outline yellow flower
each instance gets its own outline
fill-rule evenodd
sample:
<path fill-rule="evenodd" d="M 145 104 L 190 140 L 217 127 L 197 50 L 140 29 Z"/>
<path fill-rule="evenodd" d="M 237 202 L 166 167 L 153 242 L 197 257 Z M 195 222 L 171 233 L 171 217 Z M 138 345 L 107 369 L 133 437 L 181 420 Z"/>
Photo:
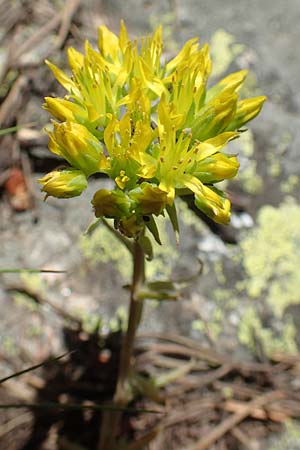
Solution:
<path fill-rule="evenodd" d="M 110 165 L 109 175 L 122 190 L 126 186 L 130 189 L 135 186 L 143 167 L 143 162 L 140 155 L 146 154 L 146 151 L 152 142 L 156 133 L 151 127 L 149 120 L 145 117 L 142 119 L 137 119 L 134 124 L 132 117 L 134 113 L 132 115 L 129 111 L 118 121 L 113 115 L 111 118 L 104 132 L 104 142 L 106 146 L 109 157 Z"/>
<path fill-rule="evenodd" d="M 158 216 L 162 213 L 167 204 L 167 193 L 159 188 L 148 183 L 142 183 L 138 188 L 130 192 L 130 198 L 136 201 L 136 207 L 143 215 L 147 215 L 154 214 Z"/>
<path fill-rule="evenodd" d="M 82 191 L 86 189 L 87 185 L 87 180 L 84 174 L 80 170 L 74 169 L 66 169 L 61 171 L 57 170 L 53 171 L 37 181 L 43 185 L 42 191 L 46 192 L 46 197 L 51 196 L 59 198 L 69 198 L 81 195 Z"/>
<path fill-rule="evenodd" d="M 105 216 L 115 219 L 115 226 L 127 236 L 136 237 L 146 224 L 158 240 L 153 217 L 167 212 L 175 229 L 177 230 L 175 206 L 174 202 L 176 195 L 190 194 L 194 196 L 196 206 L 218 223 L 227 223 L 230 217 L 230 203 L 223 192 L 215 187 L 215 183 L 235 177 L 239 167 L 237 156 L 222 152 L 231 140 L 239 137 L 239 130 L 259 113 L 265 100 L 263 96 L 247 99 L 240 99 L 239 92 L 247 74 L 245 70 L 230 74 L 208 89 L 207 84 L 212 68 L 208 45 L 199 46 L 197 37 L 189 40 L 172 60 L 164 64 L 162 57 L 163 48 L 162 27 L 158 27 L 151 36 L 141 39 L 140 43 L 130 40 L 125 25 L 121 22 L 119 35 L 100 25 L 98 35 L 98 49 L 94 49 L 87 40 L 84 55 L 73 48 L 68 49 L 68 60 L 72 75 L 66 74 L 52 63 L 47 62 L 54 75 L 67 91 L 65 98 L 54 98 L 46 97 L 44 107 L 62 124 L 54 123 L 54 130 L 49 133 L 49 149 L 67 160 L 71 167 L 69 171 L 81 174 L 86 184 L 86 178 L 93 174 L 103 172 L 115 183 L 111 190 L 100 189 L 95 193 L 92 202 L 97 217 Z M 64 176 L 55 172 L 41 181 L 52 195 L 63 196 L 63 187 L 57 188 L 59 179 Z M 66 182 L 66 197 L 71 192 Z"/>

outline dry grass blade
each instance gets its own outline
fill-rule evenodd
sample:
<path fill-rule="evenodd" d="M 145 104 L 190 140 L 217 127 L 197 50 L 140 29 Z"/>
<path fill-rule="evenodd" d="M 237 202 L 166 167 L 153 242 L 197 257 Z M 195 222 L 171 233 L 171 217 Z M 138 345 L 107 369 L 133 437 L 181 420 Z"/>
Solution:
<path fill-rule="evenodd" d="M 39 29 L 26 40 L 18 49 L 13 56 L 13 63 L 16 63 L 21 56 L 29 51 L 44 38 L 54 29 L 59 25 L 61 18 L 61 13 L 57 13 L 51 20 L 47 22 L 47 24 Z"/>
<path fill-rule="evenodd" d="M 80 0 L 68 0 L 65 5 L 65 8 L 62 16 L 61 25 L 58 33 L 58 37 L 57 41 L 55 45 L 56 48 L 61 48 L 63 45 L 70 29 L 73 17 L 80 5 Z"/>
<path fill-rule="evenodd" d="M 145 435 L 124 447 L 124 450 L 143 450 L 147 444 L 148 444 L 156 438 L 159 434 L 161 430 L 160 427 L 156 427 Z"/>
<path fill-rule="evenodd" d="M 0 126 L 7 124 L 9 125 L 15 116 L 17 111 L 20 110 L 20 106 L 24 100 L 24 95 L 28 87 L 29 78 L 25 75 L 21 74 L 17 79 L 14 84 L 9 93 L 1 105 L 0 112 Z"/>
<path fill-rule="evenodd" d="M 31 413 L 27 412 L 22 414 L 21 414 L 13 418 L 7 422 L 1 425 L 0 426 L 0 438 L 6 434 L 10 433 L 10 432 L 19 427 L 29 423 L 32 419 L 32 417 Z"/>
<path fill-rule="evenodd" d="M 195 445 L 191 446 L 188 450 L 205 450 L 209 448 L 218 440 L 225 434 L 233 428 L 251 414 L 254 409 L 261 407 L 271 402 L 282 398 L 283 396 L 282 391 L 274 391 L 262 395 L 258 397 L 246 404 L 243 410 L 239 411 L 232 415 L 227 418 L 203 438 L 198 441 Z"/>

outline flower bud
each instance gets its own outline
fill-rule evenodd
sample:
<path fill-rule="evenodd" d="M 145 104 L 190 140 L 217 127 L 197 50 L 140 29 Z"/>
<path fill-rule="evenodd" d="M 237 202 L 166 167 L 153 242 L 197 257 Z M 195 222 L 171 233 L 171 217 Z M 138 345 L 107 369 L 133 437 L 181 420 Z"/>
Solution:
<path fill-rule="evenodd" d="M 223 193 L 215 188 L 208 188 L 207 186 L 203 186 L 203 195 L 195 195 L 195 205 L 203 212 L 209 217 L 216 222 L 222 224 L 228 224 L 230 220 L 230 201 L 225 197 Z"/>
<path fill-rule="evenodd" d="M 75 103 L 65 99 L 59 98 L 45 97 L 45 103 L 43 104 L 43 108 L 52 114 L 56 118 L 61 121 L 75 121 L 79 119 L 84 122 L 88 120 L 88 115 L 86 110 L 82 107 Z"/>
<path fill-rule="evenodd" d="M 130 216 L 132 217 L 125 217 L 121 219 L 118 225 L 118 227 L 122 234 L 123 234 L 128 237 L 133 238 L 134 238 L 138 237 L 145 227 L 143 220 L 139 216 L 135 215 Z"/>
<path fill-rule="evenodd" d="M 54 131 L 49 133 L 50 140 L 49 144 L 49 148 L 52 152 L 61 156 L 67 160 L 71 166 L 81 170 L 87 176 L 88 176 L 99 171 L 99 163 L 103 153 L 102 146 L 99 141 L 85 126 L 72 122 L 65 122 L 61 124 L 54 122 Z"/>
<path fill-rule="evenodd" d="M 51 196 L 59 198 L 69 198 L 79 196 L 86 189 L 87 185 L 87 180 L 84 174 L 80 170 L 74 169 L 65 169 L 60 171 L 56 170 L 49 173 L 42 178 L 37 181 L 43 185 L 42 191 L 46 192 L 46 197 Z"/>
<path fill-rule="evenodd" d="M 123 192 L 119 190 L 115 190 L 111 191 L 104 189 L 99 189 L 94 195 L 92 200 L 92 204 L 94 208 L 96 217 L 119 218 L 124 215 L 129 215 L 130 201 L 127 196 Z"/>
<path fill-rule="evenodd" d="M 245 124 L 257 116 L 261 110 L 266 98 L 265 96 L 261 96 L 257 97 L 242 100 L 237 103 L 237 109 L 235 115 L 233 119 L 229 124 L 226 129 L 229 131 L 241 128 Z"/>
<path fill-rule="evenodd" d="M 198 163 L 197 164 L 194 174 L 201 182 L 210 184 L 221 181 L 225 179 L 231 179 L 236 175 L 239 168 L 239 163 L 237 160 L 236 156 L 228 156 L 224 154 L 220 153 L 216 153 L 216 154 Z"/>

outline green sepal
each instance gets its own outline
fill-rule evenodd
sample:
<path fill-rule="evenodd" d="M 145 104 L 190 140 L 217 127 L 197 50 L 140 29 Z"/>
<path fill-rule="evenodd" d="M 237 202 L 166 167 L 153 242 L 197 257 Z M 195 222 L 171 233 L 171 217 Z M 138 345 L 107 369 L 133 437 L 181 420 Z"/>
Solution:
<path fill-rule="evenodd" d="M 154 238 L 156 242 L 160 245 L 162 245 L 159 234 L 159 231 L 156 223 L 155 220 L 152 215 L 148 216 L 147 215 L 148 220 L 144 222 L 146 226 Z"/>
<path fill-rule="evenodd" d="M 175 202 L 171 205 L 172 206 L 168 205 L 167 204 L 166 209 L 170 219 L 175 235 L 177 245 L 178 243 L 179 245 L 179 226 Z"/>
<path fill-rule="evenodd" d="M 83 235 L 88 235 L 92 233 L 102 222 L 101 218 L 98 218 L 88 225 L 87 229 L 84 231 Z"/>

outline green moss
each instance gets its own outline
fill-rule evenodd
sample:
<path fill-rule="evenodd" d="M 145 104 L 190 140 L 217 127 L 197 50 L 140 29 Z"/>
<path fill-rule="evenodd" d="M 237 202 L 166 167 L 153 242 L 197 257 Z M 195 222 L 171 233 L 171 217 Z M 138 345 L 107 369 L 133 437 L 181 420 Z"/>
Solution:
<path fill-rule="evenodd" d="M 287 132 L 283 132 L 279 141 L 278 150 L 280 154 L 284 154 L 287 150 L 293 139 L 293 135 L 291 133 Z"/>
<path fill-rule="evenodd" d="M 120 330 L 121 328 L 124 332 L 126 330 L 128 318 L 128 314 L 126 308 L 123 306 L 121 306 L 117 308 L 115 315 L 109 322 L 109 328 L 112 332 L 116 332 Z"/>
<path fill-rule="evenodd" d="M 241 134 L 238 143 L 239 155 L 240 153 L 241 168 L 239 172 L 238 177 L 244 190 L 251 194 L 255 194 L 261 192 L 263 187 L 263 180 L 261 176 L 257 174 L 257 162 L 255 158 L 255 145 L 253 133 L 249 129 L 247 131 Z"/>
<path fill-rule="evenodd" d="M 287 199 L 282 205 L 277 208 L 270 206 L 266 206 L 261 209 L 258 215 L 258 226 L 247 235 L 241 243 L 243 262 L 247 277 L 246 289 L 248 294 L 255 299 L 264 296 L 277 317 L 282 317 L 284 310 L 288 305 L 300 302 L 299 294 L 300 286 L 300 275 L 299 271 L 300 261 L 299 245 L 300 241 L 300 207 L 291 199 Z"/>
<path fill-rule="evenodd" d="M 214 264 L 214 272 L 216 276 L 218 284 L 225 284 L 226 282 L 226 278 L 224 274 L 222 262 L 220 261 L 215 261 Z"/>
<path fill-rule="evenodd" d="M 258 83 L 257 78 L 254 72 L 250 70 L 249 69 L 247 76 L 243 85 L 240 91 L 240 94 L 242 98 L 246 98 L 251 97 L 263 95 L 263 94 L 262 90 L 258 87 Z"/>
<path fill-rule="evenodd" d="M 261 176 L 257 174 L 257 162 L 254 160 L 248 160 L 247 164 L 239 174 L 238 178 L 241 182 L 243 189 L 250 194 L 256 194 L 262 192 L 263 186 L 263 180 Z"/>
<path fill-rule="evenodd" d="M 240 148 L 242 153 L 244 156 L 249 158 L 253 156 L 254 154 L 255 147 L 254 138 L 252 131 L 248 129 L 248 130 L 240 134 L 238 144 Z"/>
<path fill-rule="evenodd" d="M 267 170 L 268 175 L 272 177 L 278 177 L 281 175 L 282 171 L 282 167 L 280 161 L 279 162 L 273 154 L 271 158 L 269 152 L 267 155 L 268 159 Z"/>
<path fill-rule="evenodd" d="M 40 324 L 36 324 L 29 326 L 29 327 L 26 331 L 26 333 L 27 337 L 31 338 L 43 336 L 44 332 L 44 329 L 42 325 Z"/>
<path fill-rule="evenodd" d="M 46 284 L 42 276 L 39 274 L 27 273 L 25 272 L 20 274 L 20 278 L 21 280 L 24 284 L 27 289 L 32 292 L 43 294 L 46 292 Z"/>
<path fill-rule="evenodd" d="M 299 176 L 295 175 L 291 175 L 281 183 L 280 187 L 282 192 L 287 193 L 292 193 L 297 188 L 299 188 L 299 180 L 300 182 Z"/>
<path fill-rule="evenodd" d="M 197 331 L 201 332 L 201 333 L 205 331 L 205 327 L 204 322 L 200 319 L 196 320 L 195 319 L 192 323 L 192 329 Z"/>
<path fill-rule="evenodd" d="M 95 265 L 99 263 L 112 263 L 120 273 L 124 282 L 129 282 L 131 277 L 132 269 L 132 261 L 130 253 L 110 231 L 100 223 L 96 230 L 90 235 L 81 237 L 79 241 L 79 246 L 84 256 L 88 260 L 90 264 Z M 148 280 L 169 277 L 172 269 L 172 262 L 179 257 L 178 249 L 172 244 L 165 227 L 166 223 L 164 218 L 160 217 L 157 221 L 163 245 L 159 245 L 153 241 L 154 259 L 146 265 L 146 275 Z"/>
<path fill-rule="evenodd" d="M 151 15 L 149 19 L 150 26 L 153 31 L 161 24 L 163 25 L 164 48 L 164 52 L 173 53 L 178 53 L 178 43 L 176 39 L 176 31 L 177 19 L 175 11 L 169 11 L 159 15 Z"/>
<path fill-rule="evenodd" d="M 198 216 L 192 211 L 184 201 L 179 198 L 176 199 L 176 203 L 177 213 L 179 218 L 182 223 L 187 226 L 192 227 L 200 234 L 202 234 L 207 231 L 207 227 L 202 220 L 200 220 Z"/>
<path fill-rule="evenodd" d="M 222 75 L 226 72 L 230 65 L 236 58 L 239 55 L 245 50 L 245 46 L 240 44 L 236 43 L 236 39 L 234 36 L 223 29 L 218 29 L 213 35 L 211 39 L 210 50 L 211 55 L 213 62 L 213 69 L 212 76 L 218 77 Z"/>
<path fill-rule="evenodd" d="M 10 336 L 4 336 L 2 340 L 2 344 L 1 346 L 4 353 L 11 357 L 14 357 L 18 355 L 18 350 L 17 345 L 15 339 Z"/>
<path fill-rule="evenodd" d="M 39 310 L 39 306 L 33 298 L 28 295 L 21 293 L 15 293 L 13 296 L 13 298 L 17 306 L 23 307 L 27 308 L 30 312 L 35 312 Z"/>
<path fill-rule="evenodd" d="M 85 309 L 80 308 L 76 308 L 73 312 L 74 315 L 80 319 L 82 323 L 82 330 L 88 333 L 93 333 L 97 330 L 102 328 L 104 324 L 104 321 L 101 315 L 94 312 L 89 312 Z"/>
<path fill-rule="evenodd" d="M 273 443 L 267 450 L 299 450 L 300 448 L 299 444 L 300 440 L 300 432 L 299 423 L 295 421 L 290 420 L 285 423 L 285 428 L 284 432 L 272 439 Z"/>
<path fill-rule="evenodd" d="M 206 323 L 200 318 L 192 322 L 192 329 L 198 331 L 202 333 L 205 333 L 208 326 L 210 335 L 214 341 L 217 341 L 222 331 L 223 327 L 224 313 L 223 309 L 217 306 L 216 306 L 214 310 L 210 319 Z"/>
<path fill-rule="evenodd" d="M 96 230 L 90 235 L 80 237 L 79 242 L 79 246 L 84 256 L 89 262 L 91 265 L 95 265 L 99 263 L 113 263 L 120 273 L 124 281 L 129 281 L 132 270 L 132 262 L 130 253 L 128 251 L 112 233 L 100 223 Z"/>
<path fill-rule="evenodd" d="M 255 306 L 251 307 L 248 307 L 242 316 L 239 327 L 238 334 L 239 341 L 246 346 L 256 355 L 259 346 L 261 346 L 264 354 L 271 355 L 275 352 L 281 352 L 294 354 L 297 353 L 297 346 L 295 342 L 296 330 L 294 325 L 290 319 L 284 324 L 283 331 L 279 336 L 270 328 L 263 327 L 263 326 Z"/>
<path fill-rule="evenodd" d="M 217 288 L 213 290 L 213 297 L 216 302 L 228 302 L 226 301 L 230 299 L 231 294 L 230 290 Z"/>

